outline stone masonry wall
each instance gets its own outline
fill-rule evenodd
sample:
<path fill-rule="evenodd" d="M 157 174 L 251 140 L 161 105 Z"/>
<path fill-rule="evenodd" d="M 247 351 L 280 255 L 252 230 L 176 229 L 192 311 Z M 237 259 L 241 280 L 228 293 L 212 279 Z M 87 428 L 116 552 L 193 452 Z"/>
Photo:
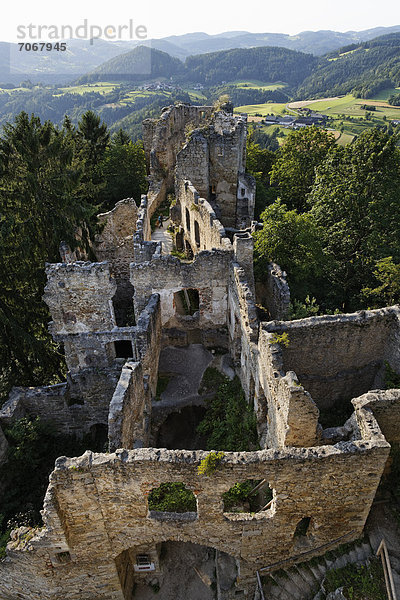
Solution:
<path fill-rule="evenodd" d="M 211 116 L 214 110 L 212 106 L 191 106 L 183 104 L 164 108 L 159 119 L 148 119 L 143 122 L 143 137 L 145 154 L 151 177 L 159 179 L 160 175 L 167 174 L 170 180 L 169 185 L 173 185 L 174 171 L 177 154 L 185 142 L 186 136 L 189 128 L 194 129 L 207 123 Z"/>
<path fill-rule="evenodd" d="M 356 414 L 359 414 L 359 409 L 372 412 L 379 425 L 381 431 L 385 438 L 390 444 L 395 443 L 400 443 L 400 390 L 395 389 L 391 390 L 376 390 L 367 393 L 358 398 L 351 400 L 356 409 Z M 365 416 L 361 426 L 367 422 Z M 363 430 L 363 437 L 367 435 L 367 431 Z"/>
<path fill-rule="evenodd" d="M 267 411 L 267 430 L 266 443 L 267 447 L 282 447 L 286 446 L 307 447 L 318 445 L 319 435 L 319 428 L 318 424 L 319 410 L 310 395 L 299 382 L 296 373 L 292 371 L 285 372 L 281 346 L 275 342 L 273 335 L 268 330 L 268 324 L 263 323 L 260 327 L 258 343 L 258 370 L 260 383 L 266 397 Z"/>
<path fill-rule="evenodd" d="M 161 320 L 163 328 L 200 328 L 205 329 L 226 326 L 226 317 L 229 262 L 231 253 L 219 250 L 200 252 L 192 263 L 181 262 L 178 258 L 171 256 L 162 256 L 155 258 L 148 262 L 131 265 L 131 282 L 135 289 L 134 300 L 136 313 L 141 311 L 151 294 L 159 293 L 161 302 Z M 183 289 L 197 289 L 199 293 L 199 311 L 192 316 L 177 315 L 174 298 L 174 293 Z"/>
<path fill-rule="evenodd" d="M 289 311 L 290 297 L 290 291 L 286 279 L 286 275 L 276 263 L 269 263 L 265 282 L 256 282 L 256 289 L 257 301 L 261 304 L 268 310 L 271 320 L 282 320 L 286 319 Z"/>
<path fill-rule="evenodd" d="M 289 346 L 282 348 L 284 371 L 295 371 L 300 382 L 310 393 L 318 406 L 326 408 L 332 405 L 338 399 L 350 399 L 375 388 L 383 387 L 383 361 L 388 361 L 396 372 L 400 372 L 399 339 L 399 319 L 400 311 L 398 306 L 370 311 L 362 311 L 352 314 L 314 317 L 295 321 L 273 322 L 266 327 L 270 333 L 288 332 Z"/>
<path fill-rule="evenodd" d="M 368 415 L 369 439 L 310 449 L 288 449 L 241 453 L 226 453 L 220 466 L 211 477 L 199 476 L 196 469 L 206 452 L 171 451 L 151 449 L 123 450 L 111 455 L 86 453 L 79 459 L 58 458 L 50 483 L 44 514 L 45 530 L 29 541 L 30 551 L 23 552 L 16 546 L 5 563 L 0 563 L 0 595 L 5 600 L 14 600 L 16 592 L 22 600 L 38 600 L 44 595 L 49 600 L 58 600 L 60 592 L 66 600 L 122 599 L 121 586 L 116 575 L 119 555 L 127 549 L 136 547 L 168 540 L 185 541 L 213 547 L 241 560 L 241 578 L 254 577 L 256 569 L 296 555 L 305 549 L 312 550 L 345 534 L 353 540 L 361 533 L 390 449 L 372 415 Z M 148 512 L 147 495 L 151 489 L 169 481 L 182 481 L 195 493 L 197 500 L 197 518 L 188 520 L 184 513 L 165 520 Z M 235 483 L 249 479 L 266 479 L 273 490 L 273 504 L 269 510 L 255 514 L 223 512 L 222 494 Z M 300 541 L 294 535 L 295 527 L 303 517 L 311 517 L 310 528 Z M 56 566 L 58 548 L 68 551 L 70 560 L 61 566 Z M 31 571 L 35 573 L 26 584 L 20 573 L 27 563 L 27 553 Z"/>
<path fill-rule="evenodd" d="M 191 248 L 195 254 L 202 250 L 220 249 L 232 251 L 232 245 L 221 223 L 217 218 L 214 210 L 208 201 L 200 197 L 194 186 L 189 181 L 185 180 L 178 185 L 177 190 L 177 197 L 181 210 L 181 220 L 183 228 L 185 232 L 185 239 L 189 241 Z M 198 227 L 198 239 L 196 239 L 196 227 Z"/>
<path fill-rule="evenodd" d="M 201 196 L 208 200 L 214 200 L 219 209 L 217 215 L 224 226 L 239 228 L 249 226 L 254 216 L 255 186 L 254 178 L 249 175 L 245 175 L 245 151 L 247 131 L 246 117 L 233 116 L 221 111 L 216 113 L 208 126 L 195 130 L 177 155 L 176 162 L 176 181 L 189 180 Z"/>
<path fill-rule="evenodd" d="M 114 341 L 123 340 L 131 341 L 135 361 L 141 361 L 141 369 L 145 380 L 142 384 L 146 394 L 155 394 L 157 379 L 158 363 L 161 344 L 161 328 L 160 305 L 158 296 L 152 296 L 140 315 L 136 326 L 131 328 L 115 328 L 109 332 L 99 332 L 91 334 L 76 334 L 65 336 L 66 354 L 70 353 L 68 338 L 73 336 L 75 346 L 79 346 L 81 357 L 93 355 L 94 361 L 90 367 L 78 363 L 69 371 L 66 383 L 56 385 L 31 388 L 13 388 L 7 401 L 0 410 L 0 424 L 8 425 L 25 416 L 33 418 L 38 416 L 45 421 L 51 421 L 58 432 L 81 435 L 89 431 L 92 426 L 98 424 L 108 424 L 109 406 L 119 379 L 125 359 L 115 359 Z"/>
<path fill-rule="evenodd" d="M 133 235 L 136 229 L 136 223 L 138 216 L 138 208 L 133 198 L 129 198 L 117 202 L 115 206 L 111 211 L 104 213 L 98 215 L 99 224 L 104 226 L 101 233 L 97 235 L 95 242 L 95 251 L 98 262 L 109 261 L 111 273 L 117 278 L 124 278 L 129 279 L 129 264 L 133 259 Z"/>
<path fill-rule="evenodd" d="M 140 363 L 127 362 L 123 367 L 119 381 L 110 404 L 108 420 L 108 428 L 109 446 L 111 451 L 121 448 L 131 449 L 148 446 L 150 429 L 151 405 L 151 400 L 149 388 L 145 389 L 143 378 L 143 371 Z"/>
<path fill-rule="evenodd" d="M 52 324 L 52 333 L 59 334 L 71 334 L 87 332 L 110 330 L 116 325 L 111 301 L 117 289 L 116 283 L 110 276 L 109 264 L 105 262 L 97 263 L 79 262 L 68 264 L 62 263 L 46 265 L 47 283 L 43 298 L 50 310 L 53 319 Z"/>

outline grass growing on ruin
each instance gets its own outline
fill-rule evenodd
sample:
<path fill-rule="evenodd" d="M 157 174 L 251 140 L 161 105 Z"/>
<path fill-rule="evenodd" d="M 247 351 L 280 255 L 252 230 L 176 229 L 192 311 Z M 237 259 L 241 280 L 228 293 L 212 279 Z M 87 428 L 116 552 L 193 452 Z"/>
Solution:
<path fill-rule="evenodd" d="M 215 369 L 207 369 L 203 378 L 201 390 L 215 391 L 213 397 L 206 399 L 206 415 L 197 428 L 198 433 L 207 437 L 207 449 L 227 451 L 245 451 L 258 449 L 258 439 L 256 425 L 256 419 L 253 409 L 247 403 L 238 377 L 230 380 Z"/>
<path fill-rule="evenodd" d="M 201 475 L 210 476 L 216 471 L 220 464 L 222 459 L 224 456 L 224 452 L 210 452 L 205 458 L 201 460 L 200 464 L 198 467 L 198 474 Z"/>
<path fill-rule="evenodd" d="M 324 583 L 324 587 L 327 593 L 333 592 L 340 587 L 344 587 L 343 591 L 346 598 L 350 600 L 387 600 L 386 591 L 384 581 L 384 575 L 380 559 L 375 558 L 371 560 L 369 565 L 361 565 L 351 564 L 339 569 L 328 571 Z"/>

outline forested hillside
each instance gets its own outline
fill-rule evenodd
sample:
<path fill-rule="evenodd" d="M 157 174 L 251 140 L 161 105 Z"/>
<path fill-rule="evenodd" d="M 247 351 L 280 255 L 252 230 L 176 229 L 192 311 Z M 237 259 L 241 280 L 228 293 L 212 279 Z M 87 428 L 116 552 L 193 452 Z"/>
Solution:
<path fill-rule="evenodd" d="M 80 78 L 79 82 L 85 83 L 91 81 L 117 80 L 140 81 L 160 77 L 167 78 L 172 77 L 179 78 L 184 76 L 184 64 L 177 58 L 175 58 L 164 52 L 150 48 L 146 46 L 139 46 L 131 51 L 115 57 L 101 65 L 90 73 Z"/>
<path fill-rule="evenodd" d="M 319 63 L 310 76 L 305 79 L 297 88 L 296 97 L 300 99 L 323 96 L 333 96 L 342 94 L 351 93 L 358 97 L 368 98 L 385 88 L 398 86 L 400 82 L 400 34 L 396 33 L 380 37 L 360 45 L 353 45 L 345 47 L 320 59 Z"/>
<path fill-rule="evenodd" d="M 318 61 L 314 56 L 278 47 L 264 47 L 248 49 L 237 49 L 189 57 L 185 62 L 186 72 L 186 79 L 210 85 L 226 81 L 233 81 L 243 79 L 256 79 L 273 82 L 283 81 L 293 86 L 300 84 L 312 71 Z"/>

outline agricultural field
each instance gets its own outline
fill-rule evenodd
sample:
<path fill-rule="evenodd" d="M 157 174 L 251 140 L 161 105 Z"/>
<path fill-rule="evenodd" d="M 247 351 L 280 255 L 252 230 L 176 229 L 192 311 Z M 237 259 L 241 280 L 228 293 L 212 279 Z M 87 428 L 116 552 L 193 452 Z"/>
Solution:
<path fill-rule="evenodd" d="M 265 116 L 269 114 L 279 115 L 284 114 L 301 114 L 300 108 L 307 108 L 329 116 L 328 126 L 330 130 L 335 132 L 338 144 L 345 145 L 364 130 L 380 124 L 386 124 L 395 119 L 400 119 L 400 107 L 395 107 L 388 104 L 387 100 L 392 93 L 400 93 L 400 88 L 390 88 L 382 91 L 373 99 L 364 99 L 356 98 L 350 94 L 341 97 L 323 98 L 318 100 L 291 102 L 287 104 L 274 103 L 240 106 L 235 108 L 235 113 L 247 113 L 250 121 L 261 121 L 260 115 Z M 263 126 L 261 130 L 272 134 L 272 126 Z M 282 131 L 286 134 L 289 130 L 282 127 Z"/>
<path fill-rule="evenodd" d="M 283 82 L 271 83 L 266 83 L 261 81 L 255 80 L 250 80 L 248 81 L 238 81 L 230 82 L 229 85 L 234 85 L 235 87 L 249 89 L 257 89 L 263 91 L 271 91 L 287 87 L 287 84 Z"/>
<path fill-rule="evenodd" d="M 250 116 L 255 116 L 258 114 L 265 116 L 268 114 L 283 114 L 287 112 L 285 103 L 264 103 L 266 104 L 247 105 L 235 107 L 234 112 L 237 113 L 246 113 Z"/>
<path fill-rule="evenodd" d="M 64 87 L 58 89 L 60 93 L 56 95 L 62 95 L 66 93 L 73 93 L 82 95 L 83 94 L 96 92 L 102 94 L 106 94 L 111 92 L 115 90 L 115 88 L 119 87 L 119 83 L 99 82 L 91 83 L 74 86 Z"/>

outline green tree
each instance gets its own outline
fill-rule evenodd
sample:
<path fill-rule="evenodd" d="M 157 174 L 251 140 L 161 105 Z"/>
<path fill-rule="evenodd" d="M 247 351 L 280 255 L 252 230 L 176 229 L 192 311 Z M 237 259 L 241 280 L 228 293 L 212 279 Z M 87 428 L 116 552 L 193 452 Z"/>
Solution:
<path fill-rule="evenodd" d="M 279 196 L 289 209 L 295 209 L 301 212 L 307 209 L 306 199 L 314 184 L 316 167 L 322 163 L 335 144 L 334 135 L 312 125 L 292 132 L 288 136 L 280 151 L 280 156 L 272 166 L 271 175 L 271 183 L 279 188 Z"/>
<path fill-rule="evenodd" d="M 92 111 L 88 110 L 82 115 L 75 133 L 74 139 L 76 148 L 75 149 L 76 161 L 83 166 L 83 173 L 79 193 L 81 198 L 100 209 L 100 196 L 106 185 L 103 177 L 102 166 L 106 151 L 110 143 L 110 136 L 106 124 L 101 122 L 100 117 Z"/>
<path fill-rule="evenodd" d="M 400 151 L 396 146 L 397 138 L 377 129 L 371 129 L 362 133 L 351 145 L 335 148 L 317 170 L 316 180 L 309 198 L 312 209 L 312 214 L 323 235 L 324 252 L 331 258 L 330 284 L 331 305 L 346 310 L 358 309 L 362 300 L 360 294 L 362 288 L 370 286 L 374 281 L 372 274 L 376 261 L 391 255 L 396 260 L 400 259 Z"/>
<path fill-rule="evenodd" d="M 373 274 L 379 284 L 376 288 L 366 287 L 362 289 L 362 293 L 370 304 L 372 303 L 373 308 L 377 308 L 400 303 L 400 263 L 394 263 L 393 258 L 390 256 L 377 261 Z"/>
<path fill-rule="evenodd" d="M 271 187 L 270 176 L 270 172 L 277 157 L 275 152 L 265 148 L 261 148 L 259 144 L 255 143 L 251 134 L 247 140 L 247 148 L 246 161 L 247 171 L 255 177 L 256 181 L 255 217 L 258 220 L 261 213 L 267 205 L 275 201 L 277 192 L 275 188 Z"/>
<path fill-rule="evenodd" d="M 115 139 L 105 151 L 104 157 L 100 169 L 105 182 L 105 187 L 101 194 L 102 201 L 102 206 L 104 210 L 111 209 L 117 201 L 127 197 L 133 197 L 139 205 L 141 194 L 145 193 L 147 188 L 145 158 L 142 142 L 132 143 L 129 138 L 126 140 L 124 132 L 120 130 Z"/>
<path fill-rule="evenodd" d="M 50 319 L 47 308 L 42 300 L 45 278 L 44 267 L 46 261 L 57 261 L 59 242 L 64 239 L 72 246 L 76 244 L 75 234 L 78 227 L 85 231 L 94 218 L 93 209 L 77 194 L 82 176 L 82 167 L 74 160 L 73 147 L 65 130 L 59 131 L 49 121 L 42 124 L 39 118 L 22 113 L 15 119 L 14 124 L 6 124 L 0 144 L 0 244 L 2 251 L 0 270 L 0 397 L 4 399 L 11 385 L 30 385 L 55 382 L 64 374 L 63 359 L 47 332 L 47 324 Z"/>
<path fill-rule="evenodd" d="M 265 281 L 268 263 L 275 260 L 287 273 L 292 296 L 303 301 L 308 294 L 320 295 L 322 282 L 328 267 L 323 250 L 321 230 L 310 213 L 299 214 L 296 210 L 290 210 L 279 200 L 267 207 L 261 215 L 263 229 L 254 233 L 254 248 L 255 276 L 258 281 Z"/>

